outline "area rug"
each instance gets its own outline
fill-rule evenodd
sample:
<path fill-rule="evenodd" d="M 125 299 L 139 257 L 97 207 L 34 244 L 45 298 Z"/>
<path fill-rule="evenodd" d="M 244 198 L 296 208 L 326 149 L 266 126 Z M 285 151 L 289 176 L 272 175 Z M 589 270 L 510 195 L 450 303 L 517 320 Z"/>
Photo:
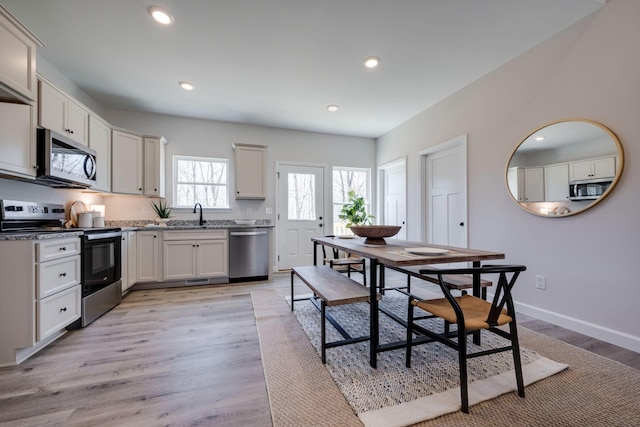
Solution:
<path fill-rule="evenodd" d="M 435 343 L 414 348 L 411 368 L 404 367 L 404 349 L 383 353 L 378 356 L 378 369 L 371 369 L 368 363 L 368 342 L 327 350 L 327 363 L 325 367 L 355 414 L 365 426 L 402 426 L 437 417 L 460 409 L 458 378 L 457 355 L 448 348 Z M 470 405 L 515 390 L 515 380 L 510 352 L 469 360 L 470 382 Z M 280 297 L 266 292 L 261 295 L 252 294 L 256 315 L 261 346 L 263 350 L 263 327 L 274 328 L 274 322 L 267 322 L 269 326 L 260 324 L 265 320 L 264 308 L 274 316 L 283 315 L 282 309 L 287 310 L 288 319 L 282 318 L 289 332 L 303 327 L 315 350 L 315 360 L 308 360 L 307 364 L 319 363 L 320 316 L 316 308 L 308 302 L 295 302 L 295 313 L 300 323 L 294 321 L 289 308 Z M 565 369 L 567 365 L 550 360 L 524 347 L 522 353 L 525 383 L 529 384 Z M 333 313 L 354 337 L 368 332 L 368 324 L 368 308 L 368 304 L 355 304 L 347 306 L 332 308 Z M 381 342 L 397 341 L 404 336 L 403 328 L 381 315 Z M 406 311 L 405 298 L 395 297 L 393 291 L 383 298 L 382 304 L 396 312 Z M 504 344 L 499 337 L 494 339 L 490 333 L 483 337 L 483 346 Z M 328 327 L 328 339 L 333 340 L 341 338 L 332 327 Z M 282 348 L 280 354 L 285 361 L 291 353 L 291 349 Z M 264 369 L 270 396 L 272 392 L 268 369 Z M 306 346 L 304 340 L 298 336 L 296 345 Z M 310 403 L 326 396 L 309 396 Z M 338 425 L 324 420 L 323 425 Z M 277 421 L 274 416 L 274 425 L 280 425 Z M 289 373 L 296 372 L 293 366 Z M 343 425 L 357 425 L 352 422 Z M 268 334 L 274 335 L 271 329 Z"/>

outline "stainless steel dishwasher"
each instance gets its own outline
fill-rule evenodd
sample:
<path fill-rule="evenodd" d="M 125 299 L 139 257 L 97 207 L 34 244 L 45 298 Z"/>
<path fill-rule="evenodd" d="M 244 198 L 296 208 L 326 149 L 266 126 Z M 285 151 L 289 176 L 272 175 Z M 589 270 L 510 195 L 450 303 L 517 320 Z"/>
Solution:
<path fill-rule="evenodd" d="M 237 282 L 257 280 L 265 280 L 268 278 L 269 266 L 269 230 L 265 228 L 241 228 L 241 229 L 229 229 L 229 282 L 233 283 Z"/>

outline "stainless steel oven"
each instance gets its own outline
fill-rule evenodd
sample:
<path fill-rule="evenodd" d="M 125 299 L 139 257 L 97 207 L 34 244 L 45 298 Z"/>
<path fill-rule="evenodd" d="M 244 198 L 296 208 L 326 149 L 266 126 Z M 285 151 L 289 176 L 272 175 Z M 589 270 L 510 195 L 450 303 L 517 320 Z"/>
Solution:
<path fill-rule="evenodd" d="M 120 303 L 122 298 L 121 271 L 121 239 L 122 233 L 120 229 L 101 229 L 99 230 L 85 230 L 82 240 L 82 251 L 81 255 L 82 263 L 81 273 L 82 277 L 82 310 L 81 327 L 86 326 Z"/>

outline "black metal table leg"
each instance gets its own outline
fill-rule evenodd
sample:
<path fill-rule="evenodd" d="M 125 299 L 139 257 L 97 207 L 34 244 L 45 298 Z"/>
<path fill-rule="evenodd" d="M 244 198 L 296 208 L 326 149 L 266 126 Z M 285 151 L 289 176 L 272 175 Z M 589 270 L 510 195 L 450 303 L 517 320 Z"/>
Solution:
<path fill-rule="evenodd" d="M 480 298 L 486 298 L 486 290 L 483 291 L 481 287 L 481 278 L 479 273 L 473 273 L 473 286 L 472 290 L 473 292 L 473 296 Z M 476 330 L 478 331 L 473 332 L 473 344 L 480 345 L 481 338 L 480 335 L 480 330 Z M 474 268 L 482 266 L 480 261 L 473 261 L 473 266 Z"/>
<path fill-rule="evenodd" d="M 379 342 L 378 307 L 377 291 L 378 287 L 377 272 L 378 263 L 377 259 L 371 258 L 370 261 L 370 338 L 371 336 L 370 345 L 370 365 L 373 369 L 377 368 L 377 354 Z"/>

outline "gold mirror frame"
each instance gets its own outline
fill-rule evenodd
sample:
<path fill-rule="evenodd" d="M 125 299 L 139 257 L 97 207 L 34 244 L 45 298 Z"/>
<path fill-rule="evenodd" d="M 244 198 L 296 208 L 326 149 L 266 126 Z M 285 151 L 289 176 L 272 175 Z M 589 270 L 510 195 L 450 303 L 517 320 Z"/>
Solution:
<path fill-rule="evenodd" d="M 557 121 L 544 125 L 527 135 L 512 151 L 508 161 L 505 176 L 506 188 L 513 201 L 520 207 L 531 214 L 547 218 L 564 218 L 586 211 L 604 200 L 613 190 L 622 175 L 624 164 L 624 151 L 619 139 L 614 132 L 600 123 L 586 119 L 572 118 Z M 570 172 L 572 164 L 601 159 L 606 159 L 613 156 L 615 173 L 608 188 L 596 198 L 588 201 L 573 201 L 568 199 L 569 184 L 571 180 Z M 544 185 L 548 169 L 559 167 L 562 175 L 564 163 L 567 165 L 567 200 L 547 200 L 548 185 Z M 531 171 L 531 175 L 535 177 L 541 173 L 544 200 L 527 201 L 518 196 L 518 192 L 522 192 L 523 185 L 521 181 L 526 179 L 518 169 Z M 542 164 L 524 165 L 527 157 L 537 157 Z M 549 134 L 551 140 L 545 139 L 543 143 L 535 141 L 534 139 Z M 597 140 L 583 141 L 582 138 L 600 137 L 601 144 Z M 612 142 L 609 153 L 609 147 L 605 140 L 606 136 Z M 598 149 L 602 150 L 600 154 L 588 155 L 589 151 L 597 153 Z M 540 148 L 534 148 L 536 144 L 543 144 Z M 581 149 L 577 148 L 578 144 L 582 145 Z M 554 158 L 558 161 L 549 161 Z M 555 155 L 554 152 L 563 154 Z M 564 138 L 566 142 L 560 142 Z M 546 157 L 547 161 L 541 161 Z"/>

